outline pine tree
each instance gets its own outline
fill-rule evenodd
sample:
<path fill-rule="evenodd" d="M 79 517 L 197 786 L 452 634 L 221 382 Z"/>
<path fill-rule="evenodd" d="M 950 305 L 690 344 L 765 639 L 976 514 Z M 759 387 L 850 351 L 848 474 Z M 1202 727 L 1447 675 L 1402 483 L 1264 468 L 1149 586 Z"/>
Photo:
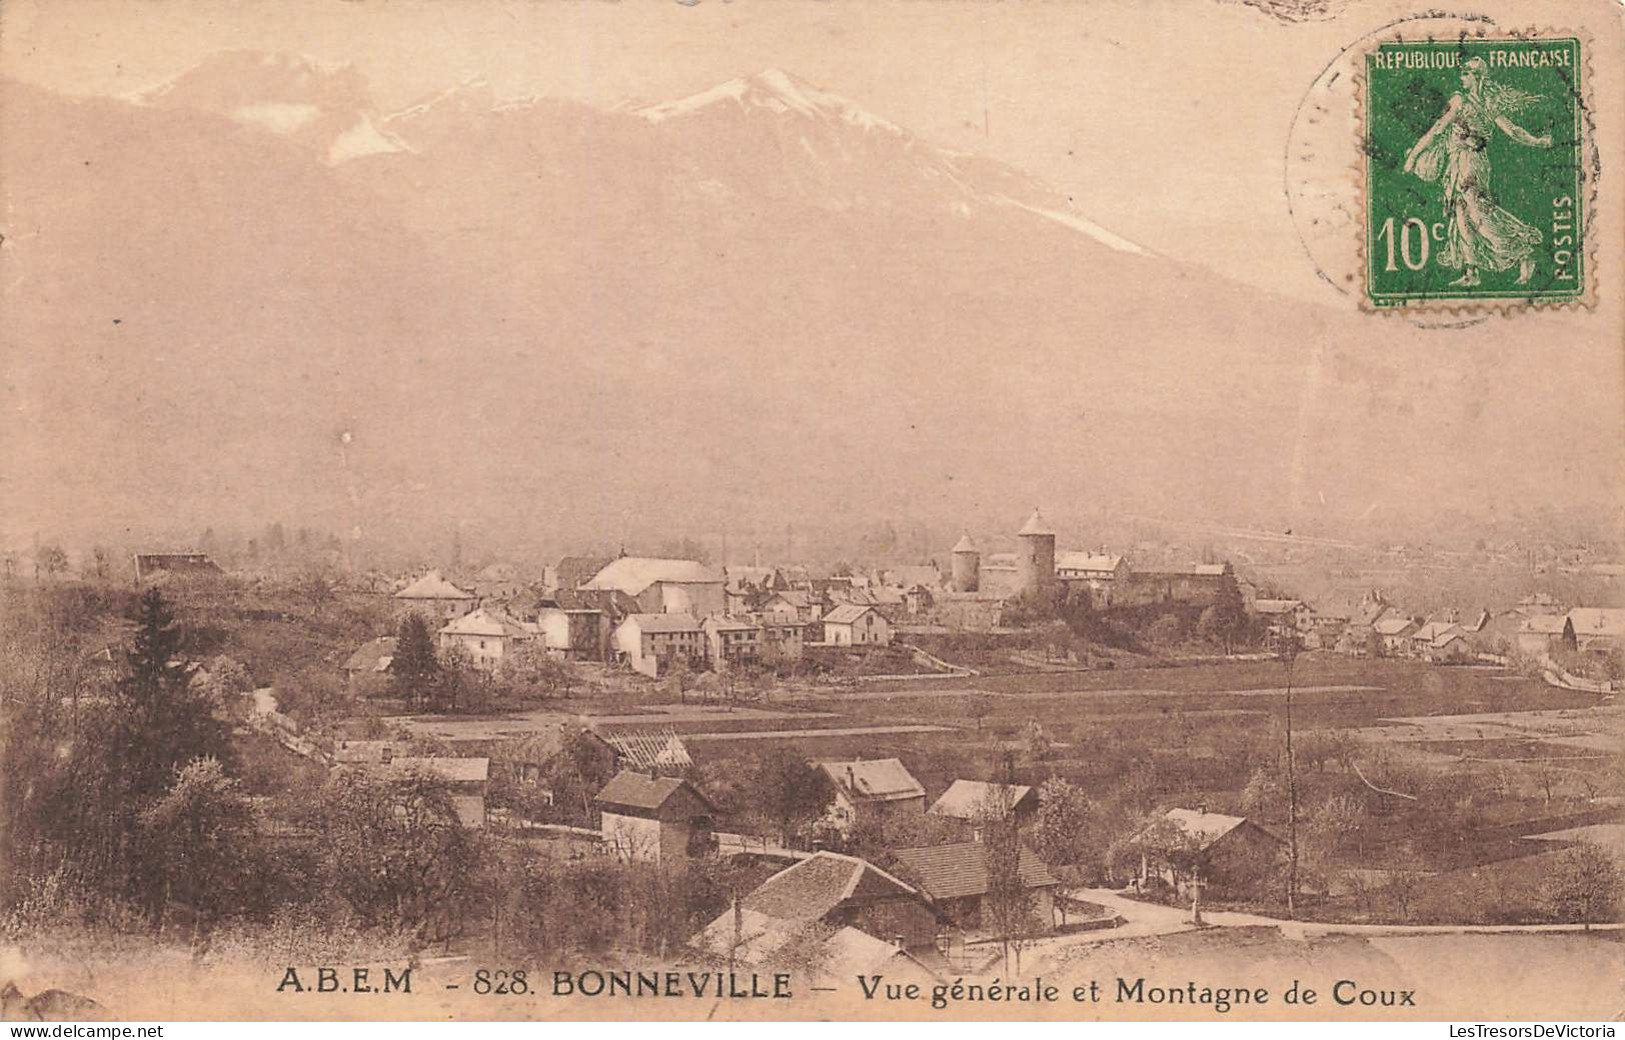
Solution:
<path fill-rule="evenodd" d="M 138 801 L 159 796 L 169 788 L 179 767 L 199 758 L 212 757 L 225 762 L 230 757 L 229 737 L 225 723 L 215 715 L 210 699 L 192 686 L 180 656 L 184 638 L 159 590 L 153 587 L 141 596 L 135 620 L 137 626 L 127 658 L 128 672 L 119 682 L 114 751 L 129 794 Z"/>
<path fill-rule="evenodd" d="M 420 703 L 434 687 L 439 676 L 440 668 L 428 623 L 419 615 L 411 612 L 401 621 L 398 631 L 396 650 L 390 665 L 390 670 L 402 694 L 416 703 Z"/>
<path fill-rule="evenodd" d="M 1244 633 L 1247 621 L 1243 596 L 1231 565 L 1227 562 L 1221 575 L 1213 606 L 1213 625 L 1215 632 L 1222 640 L 1227 654 L 1233 652 L 1234 643 Z"/>

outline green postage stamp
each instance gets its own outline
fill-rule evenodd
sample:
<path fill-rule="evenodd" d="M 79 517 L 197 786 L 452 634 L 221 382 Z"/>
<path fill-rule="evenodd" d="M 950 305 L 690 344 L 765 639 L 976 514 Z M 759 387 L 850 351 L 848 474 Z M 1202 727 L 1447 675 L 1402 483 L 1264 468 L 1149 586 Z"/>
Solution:
<path fill-rule="evenodd" d="M 1582 39 L 1555 33 L 1550 35 L 1385 42 L 1365 55 L 1363 99 L 1365 304 L 1379 308 L 1439 305 L 1455 308 L 1479 302 L 1497 306 L 1586 302 L 1590 280 L 1581 142 L 1586 124 Z"/>

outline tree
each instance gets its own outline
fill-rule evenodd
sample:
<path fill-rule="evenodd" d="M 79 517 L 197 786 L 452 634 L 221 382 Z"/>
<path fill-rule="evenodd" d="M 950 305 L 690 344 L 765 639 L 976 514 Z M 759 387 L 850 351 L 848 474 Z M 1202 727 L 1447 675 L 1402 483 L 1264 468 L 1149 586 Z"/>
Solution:
<path fill-rule="evenodd" d="M 66 553 L 59 545 L 41 545 L 35 551 L 35 562 L 36 576 L 55 577 L 66 572 L 68 568 L 68 559 Z"/>
<path fill-rule="evenodd" d="M 667 690 L 675 694 L 680 703 L 686 701 L 686 692 L 692 686 L 693 668 L 687 654 L 679 652 L 672 655 L 667 666 Z"/>
<path fill-rule="evenodd" d="M 470 653 L 462 644 L 453 644 L 443 650 L 439 657 L 439 668 L 432 690 L 436 710 L 456 713 L 460 704 L 466 704 L 468 698 L 481 679 Z"/>
<path fill-rule="evenodd" d="M 969 700 L 966 709 L 968 714 L 975 722 L 977 731 L 981 730 L 985 719 L 991 714 L 994 706 L 993 699 L 989 694 L 973 694 Z"/>
<path fill-rule="evenodd" d="M 1009 955 L 1015 954 L 1015 971 L 1020 972 L 1020 953 L 1031 931 L 1034 902 L 1032 894 L 1021 877 L 1020 866 L 1022 848 L 1019 830 L 1008 785 L 997 785 L 991 797 L 998 800 L 997 804 L 986 806 L 978 813 L 987 863 L 987 890 L 983 898 L 984 915 L 988 918 L 1003 946 L 1006 973 L 1010 972 Z"/>
<path fill-rule="evenodd" d="M 127 658 L 128 672 L 117 684 L 114 750 L 124 782 L 137 800 L 157 797 L 167 790 L 178 765 L 203 757 L 229 760 L 229 740 L 225 724 L 216 716 L 207 695 L 192 687 L 180 655 L 183 636 L 157 587 L 144 592 L 137 607 L 136 628 Z"/>
<path fill-rule="evenodd" d="M 228 911 L 244 909 L 245 881 L 255 863 L 255 833 L 250 805 L 239 789 L 238 781 L 227 776 L 218 759 L 200 758 L 181 769 L 169 791 L 140 814 L 141 826 L 156 854 L 148 858 L 154 864 L 159 897 L 156 921 L 161 932 L 167 906 L 175 900 L 193 909 L 204 931 Z"/>
<path fill-rule="evenodd" d="M 300 594 L 310 606 L 313 616 L 320 616 L 323 609 L 337 598 L 337 585 L 329 573 L 320 568 L 312 568 L 303 577 L 299 586 Z"/>
<path fill-rule="evenodd" d="M 1247 622 L 1245 602 L 1231 564 L 1226 562 L 1222 571 L 1211 609 L 1214 613 L 1213 631 L 1222 643 L 1226 654 L 1234 653 L 1234 644 L 1246 632 Z"/>
<path fill-rule="evenodd" d="M 580 673 L 570 662 L 550 653 L 540 640 L 533 639 L 518 643 L 502 660 L 503 677 L 525 690 L 537 692 L 546 697 L 567 697 L 580 683 Z"/>
<path fill-rule="evenodd" d="M 1296 662 L 1302 649 L 1301 638 L 1295 628 L 1283 623 L 1274 633 L 1274 654 L 1286 671 L 1285 704 L 1285 741 L 1288 807 L 1288 839 L 1289 861 L 1286 899 L 1288 916 L 1295 917 L 1298 874 L 1297 795 L 1293 741 L 1292 701 L 1292 684 Z"/>
<path fill-rule="evenodd" d="M 1545 901 L 1548 909 L 1556 919 L 1567 922 L 1578 921 L 1589 931 L 1591 924 L 1613 919 L 1617 912 L 1622 892 L 1622 879 L 1619 865 L 1607 851 L 1590 842 L 1580 842 L 1559 854 L 1545 881 Z"/>
<path fill-rule="evenodd" d="M 1037 853 L 1045 862 L 1053 866 L 1077 864 L 1084 856 L 1083 845 L 1089 813 L 1088 800 L 1080 789 L 1062 777 L 1052 777 L 1041 785 L 1038 793 L 1039 801 L 1034 838 Z"/>
<path fill-rule="evenodd" d="M 454 809 L 446 782 L 425 773 L 413 772 L 384 776 L 346 769 L 333 774 L 315 801 L 312 824 L 322 833 L 320 872 L 329 890 L 341 896 L 364 922 L 373 925 L 393 924 L 415 930 L 424 938 L 440 938 L 449 933 L 475 871 L 475 846 Z"/>
<path fill-rule="evenodd" d="M 438 681 L 440 666 L 428 624 L 422 617 L 414 612 L 403 618 L 398 629 L 396 651 L 389 666 L 401 695 L 420 707 Z"/>
<path fill-rule="evenodd" d="M 1170 613 L 1157 618 L 1146 630 L 1146 638 L 1153 646 L 1168 647 L 1175 646 L 1183 640 L 1184 634 L 1183 625 L 1178 615 Z"/>
<path fill-rule="evenodd" d="M 754 783 L 748 786 L 755 789 L 758 807 L 763 816 L 776 827 L 781 842 L 788 843 L 798 834 L 808 829 L 821 817 L 832 800 L 834 792 L 823 773 L 800 756 L 781 748 L 768 752 L 759 759 L 754 774 Z"/>

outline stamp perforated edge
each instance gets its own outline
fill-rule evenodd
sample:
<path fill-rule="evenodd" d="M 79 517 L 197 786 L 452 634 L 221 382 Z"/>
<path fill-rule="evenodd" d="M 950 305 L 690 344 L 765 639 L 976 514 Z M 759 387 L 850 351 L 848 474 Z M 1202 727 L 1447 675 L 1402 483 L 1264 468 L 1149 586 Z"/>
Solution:
<path fill-rule="evenodd" d="M 1355 66 L 1353 90 L 1356 109 L 1351 174 L 1359 185 L 1358 269 L 1360 274 L 1359 307 L 1364 313 L 1410 317 L 1420 314 L 1475 318 L 1493 314 L 1508 317 L 1524 311 L 1592 311 L 1596 306 L 1598 289 L 1596 220 L 1599 206 L 1601 152 L 1597 143 L 1592 94 L 1594 40 L 1583 28 L 1531 27 L 1520 29 L 1489 28 L 1481 24 L 1474 29 L 1463 28 L 1449 38 L 1433 34 L 1408 35 L 1400 28 L 1378 37 L 1360 50 Z M 1368 57 L 1384 44 L 1403 42 L 1491 41 L 1502 38 L 1514 40 L 1535 40 L 1543 38 L 1576 39 L 1580 44 L 1580 70 L 1579 102 L 1581 138 L 1578 146 L 1582 191 L 1579 199 L 1583 233 L 1581 249 L 1585 257 L 1584 286 L 1579 296 L 1556 300 L 1531 297 L 1484 298 L 1460 297 L 1406 300 L 1379 305 L 1371 300 L 1367 284 L 1370 188 L 1368 177 L 1366 122 Z"/>

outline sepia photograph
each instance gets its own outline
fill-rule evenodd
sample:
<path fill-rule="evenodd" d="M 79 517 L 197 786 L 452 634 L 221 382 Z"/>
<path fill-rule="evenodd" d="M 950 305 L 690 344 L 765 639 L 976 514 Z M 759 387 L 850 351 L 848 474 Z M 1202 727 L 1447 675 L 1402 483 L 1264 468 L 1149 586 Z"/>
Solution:
<path fill-rule="evenodd" d="M 0 14 L 0 1018 L 12 1023 L 981 1022 L 1612 1022 L 1625 1016 L 1625 285 L 1625 10 L 1614 0 L 1490 0 L 1442 10 L 1406 0 L 265 0 L 7 0 Z"/>

